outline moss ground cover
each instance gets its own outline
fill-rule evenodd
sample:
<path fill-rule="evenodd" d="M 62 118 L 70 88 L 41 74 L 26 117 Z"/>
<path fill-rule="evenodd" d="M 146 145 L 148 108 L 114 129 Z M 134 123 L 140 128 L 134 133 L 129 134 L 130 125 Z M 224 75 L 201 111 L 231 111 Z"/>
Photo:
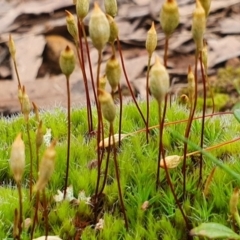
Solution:
<path fill-rule="evenodd" d="M 86 140 L 87 125 L 84 117 L 86 109 L 72 109 L 72 129 L 71 138 L 72 142 L 70 168 L 69 183 L 73 188 L 72 196 L 62 202 L 55 202 L 53 197 L 58 191 L 63 189 L 67 138 L 66 133 L 66 111 L 62 109 L 55 109 L 51 111 L 44 111 L 40 115 L 44 122 L 47 129 L 51 129 L 51 137 L 58 139 L 56 164 L 54 173 L 48 186 L 46 193 L 49 198 L 49 235 L 59 235 L 65 239 L 74 239 L 77 229 L 81 229 L 83 239 L 113 239 L 185 239 L 187 234 L 185 223 L 169 188 L 164 170 L 160 171 L 160 179 L 161 189 L 155 190 L 155 168 L 158 151 L 158 132 L 157 127 L 150 132 L 150 143 L 146 144 L 144 131 L 124 139 L 118 153 L 119 166 L 121 174 L 121 182 L 129 225 L 129 231 L 125 231 L 124 224 L 119 208 L 118 195 L 112 157 L 110 161 L 110 168 L 108 173 L 106 186 L 103 192 L 104 196 L 103 205 L 98 217 L 104 219 L 104 228 L 96 231 L 93 226 L 93 211 L 90 200 L 85 200 L 94 194 L 97 174 L 97 169 L 90 167 L 89 163 L 96 158 L 96 140 Z M 196 226 L 201 222 L 217 222 L 228 226 L 232 225 L 228 222 L 229 208 L 229 200 L 234 189 L 239 183 L 222 169 L 218 167 L 210 184 L 208 196 L 203 196 L 204 183 L 215 165 L 208 157 L 204 158 L 203 184 L 197 188 L 199 165 L 199 157 L 197 154 L 187 160 L 187 176 L 186 197 L 182 204 L 185 212 L 191 222 L 192 226 Z M 9 150 L 17 132 L 24 131 L 22 116 L 17 116 L 11 119 L 1 119 L 1 135 L 6 137 L 1 138 L 1 203 L 0 207 L 1 217 L 1 238 L 11 239 L 12 234 L 14 209 L 18 204 L 17 191 L 13 182 L 9 167 Z M 204 144 L 205 148 L 236 138 L 240 126 L 231 113 L 220 116 L 213 116 L 206 121 L 204 137 Z M 236 172 L 240 172 L 239 155 L 239 142 L 214 149 L 211 154 Z M 183 135 L 186 123 L 167 125 L 164 134 L 164 144 L 166 151 L 166 155 L 182 154 L 182 141 L 171 135 L 173 131 Z M 128 133 L 132 130 L 137 130 L 144 127 L 133 104 L 124 106 L 123 123 L 122 133 Z M 32 217 L 32 205 L 34 200 L 30 203 L 27 188 L 28 183 L 29 155 L 26 159 L 26 168 L 23 180 L 23 187 L 24 219 Z M 187 118 L 188 112 L 185 107 L 174 103 L 167 111 L 166 118 L 166 124 L 178 120 Z M 181 199 L 182 191 L 182 174 L 180 164 L 177 168 L 169 170 L 170 176 L 178 198 Z M 194 120 L 190 140 L 198 144 L 201 120 Z M 151 125 L 157 125 L 157 104 L 151 101 Z M 40 221 L 35 231 L 35 236 L 43 234 L 45 225 Z M 35 121 L 32 115 L 31 122 L 32 129 L 31 134 L 33 139 L 36 128 Z M 29 239 L 26 229 L 22 233 L 23 239 Z M 85 198 L 78 194 L 83 191 L 85 192 Z M 141 107 L 145 107 L 145 103 L 141 103 Z M 94 122 L 96 122 L 96 114 L 94 114 Z M 189 147 L 190 152 L 196 150 Z M 43 212 L 39 209 L 40 217 Z M 42 146 L 41 153 L 46 146 Z M 28 145 L 25 150 L 28 152 Z"/>

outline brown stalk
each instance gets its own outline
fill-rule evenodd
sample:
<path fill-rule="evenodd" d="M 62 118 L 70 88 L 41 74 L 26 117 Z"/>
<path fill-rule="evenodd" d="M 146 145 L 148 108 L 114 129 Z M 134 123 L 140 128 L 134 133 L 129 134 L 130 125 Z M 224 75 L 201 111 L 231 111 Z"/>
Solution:
<path fill-rule="evenodd" d="M 37 180 L 37 176 L 39 169 L 39 149 L 40 151 L 39 147 L 36 147 L 36 178 Z"/>
<path fill-rule="evenodd" d="M 96 103 L 98 119 L 97 134 L 97 157 L 98 165 L 97 172 L 98 170 L 97 176 L 97 180 L 95 192 L 96 202 L 97 202 L 98 191 L 100 182 L 101 168 L 102 161 L 103 157 L 103 151 L 101 154 L 99 144 L 102 137 L 103 144 L 104 142 L 104 135 L 103 122 L 101 110 L 101 105 L 97 97 L 97 101 Z M 98 52 L 98 60 L 97 75 L 97 79 L 96 86 L 97 84 L 97 89 L 99 89 L 100 83 L 99 84 L 100 74 L 101 60 L 102 56 L 102 52 L 100 49 Z"/>
<path fill-rule="evenodd" d="M 70 141 L 71 133 L 71 106 L 70 91 L 69 76 L 66 76 L 67 94 L 67 120 L 68 124 L 67 129 L 68 127 L 67 140 L 67 154 L 66 169 L 66 173 L 64 187 L 64 198 L 63 196 L 64 200 L 66 197 L 68 182 L 69 169 L 70 161 L 70 149 L 71 139 Z"/>
<path fill-rule="evenodd" d="M 123 198 L 122 191 L 121 192 L 120 178 L 119 169 L 117 159 L 117 151 L 115 143 L 114 133 L 113 122 L 111 122 L 110 125 L 110 130 L 112 137 L 113 144 L 114 158 L 115 171 L 117 182 L 119 197 L 120 203 L 122 210 L 123 215 L 125 223 L 125 226 L 127 230 L 129 229 L 128 222 L 125 209 Z"/>
<path fill-rule="evenodd" d="M 43 193 L 43 208 L 44 206 L 43 212 L 45 227 L 45 240 L 49 239 L 48 238 L 48 233 L 49 229 L 48 222 L 48 213 L 47 204 L 47 200 L 45 190 L 44 188 Z"/>
<path fill-rule="evenodd" d="M 20 87 L 21 89 L 21 86 L 22 88 L 20 79 L 17 66 L 15 57 L 13 60 L 14 65 L 14 69 L 17 77 L 18 83 L 18 87 Z"/>
<path fill-rule="evenodd" d="M 116 52 L 115 48 L 114 43 L 111 44 L 112 50 L 112 56 L 115 57 L 116 56 Z"/>
<path fill-rule="evenodd" d="M 118 139 L 119 146 L 120 148 L 121 142 L 121 137 L 122 121 L 122 117 L 123 107 L 122 94 L 120 84 L 118 84 L 118 88 L 119 100 L 120 111 L 119 116 L 119 141 Z M 114 43 L 111 44 L 112 48 L 112 56 L 114 59 L 116 55 L 116 51 L 115 48 Z M 112 97 L 114 100 L 114 93 L 112 90 Z"/>
<path fill-rule="evenodd" d="M 82 21 L 81 23 L 79 19 L 78 21 L 78 25 L 79 41 L 79 46 L 78 48 L 78 43 L 76 43 L 76 48 L 80 66 L 81 67 L 84 83 L 85 90 L 86 96 L 87 111 L 88 123 L 88 132 L 89 134 L 93 131 L 92 116 L 91 102 L 90 100 L 88 84 L 85 68 L 85 64 L 83 51 L 82 36 L 81 37 Z M 80 57 L 79 51 L 79 47 L 80 49 L 81 56 Z"/>
<path fill-rule="evenodd" d="M 13 235 L 14 239 L 18 240 L 20 239 L 19 232 L 18 224 L 19 220 L 18 211 L 16 207 L 14 210 L 14 215 L 13 230 Z"/>
<path fill-rule="evenodd" d="M 30 130 L 29 119 L 27 119 L 26 124 L 27 130 L 27 134 L 29 146 L 30 162 L 30 177 L 29 182 L 30 198 L 30 202 L 32 199 L 32 192 L 33 176 L 33 158 L 32 147 L 30 134 Z"/>
<path fill-rule="evenodd" d="M 196 108 L 197 100 L 197 68 L 199 52 L 200 51 L 196 50 L 195 57 L 195 94 L 194 94 L 195 96 L 194 103 L 190 110 L 189 117 L 187 124 L 187 125 L 185 132 L 185 136 L 183 136 L 187 139 L 189 139 L 190 132 L 192 123 L 194 116 Z M 183 159 L 183 164 L 182 168 L 183 178 L 183 198 L 185 197 L 186 187 L 186 162 L 188 145 L 187 141 L 184 142 Z"/>
<path fill-rule="evenodd" d="M 92 89 L 93 89 L 95 103 L 97 104 L 98 100 L 97 99 L 96 87 L 95 87 L 93 74 L 91 60 L 90 56 L 90 52 L 88 43 L 86 33 L 84 26 L 85 25 L 81 22 L 80 22 L 83 35 L 85 43 L 88 61 L 90 74 L 91 78 Z M 83 51 L 83 48 L 81 48 L 81 51 Z"/>
<path fill-rule="evenodd" d="M 162 110 L 161 103 L 162 103 L 159 99 L 158 103 L 158 107 L 159 123 L 159 146 L 157 166 L 157 170 L 156 183 L 156 190 L 157 190 L 159 186 L 160 168 L 161 155 L 162 137 L 162 115 L 161 117 L 162 113 L 161 114 Z"/>
<path fill-rule="evenodd" d="M 17 182 L 17 186 L 19 198 L 19 214 L 18 225 L 18 229 L 19 239 L 21 239 L 22 228 L 23 220 L 23 213 L 22 198 L 22 193 L 21 182 Z"/>
<path fill-rule="evenodd" d="M 121 141 L 121 137 L 122 123 L 122 119 L 123 105 L 122 98 L 122 94 L 120 86 L 120 84 L 118 84 L 119 101 L 120 106 L 119 119 L 119 138 L 118 142 L 119 146 L 120 149 Z"/>
<path fill-rule="evenodd" d="M 33 102 L 32 101 L 33 108 L 38 125 L 38 129 L 41 124 L 42 127 L 42 121 L 40 120 L 39 113 L 37 105 Z M 37 176 L 39 169 L 39 155 L 40 145 L 39 147 L 37 143 L 36 146 L 36 178 L 37 180 Z"/>
<path fill-rule="evenodd" d="M 156 189 L 156 191 L 159 185 L 160 169 L 159 165 L 160 167 L 161 154 L 164 163 L 164 167 L 168 184 L 170 188 L 176 203 L 181 213 L 186 225 L 187 229 L 190 231 L 192 227 L 187 217 L 184 212 L 180 203 L 175 192 L 167 166 L 165 158 L 165 153 L 162 139 L 163 139 L 164 120 L 166 115 L 167 104 L 168 94 L 165 95 L 164 104 L 163 113 L 161 117 L 161 101 L 158 101 L 159 123 L 159 146 L 158 163 L 157 170 Z M 192 239 L 192 237 L 191 236 L 187 236 L 187 239 Z"/>
<path fill-rule="evenodd" d="M 206 151 L 209 151 L 219 148 L 228 144 L 230 144 L 236 142 L 240 140 L 240 137 L 233 139 L 229 141 L 224 142 L 213 146 L 208 147 L 202 150 Z M 188 152 L 187 157 L 198 154 L 201 152 L 199 151 L 195 151 L 190 153 L 189 154 Z"/>
<path fill-rule="evenodd" d="M 168 56 L 168 52 L 169 38 L 167 35 L 165 39 L 164 52 L 164 65 L 167 69 L 167 62 Z"/>
<path fill-rule="evenodd" d="M 150 105 L 149 94 L 149 77 L 150 67 L 151 59 L 152 55 L 149 55 L 148 60 L 147 74 L 146 81 L 146 98 L 147 106 L 146 121 L 146 140 L 148 144 L 149 141 L 149 110 L 150 106 L 148 105 Z"/>
<path fill-rule="evenodd" d="M 39 198 L 39 191 L 37 191 L 36 196 L 35 210 L 34 213 L 33 221 L 31 229 L 31 237 L 30 239 L 32 240 L 33 239 L 33 235 L 34 233 L 35 227 L 38 221 L 38 214 Z"/>
<path fill-rule="evenodd" d="M 168 94 L 165 95 L 164 104 L 163 113 L 161 117 L 161 102 L 158 102 L 159 108 L 158 113 L 159 111 L 159 147 L 158 160 L 157 171 L 156 188 L 157 189 L 159 185 L 160 171 L 160 167 L 159 169 L 161 158 L 161 154 L 164 161 L 165 163 L 165 155 L 163 143 L 163 137 L 164 121 L 166 114 L 167 104 Z M 169 184 L 171 185 L 171 180 Z"/>
<path fill-rule="evenodd" d="M 102 193 L 105 187 L 108 173 L 108 169 L 110 157 L 111 147 L 110 148 L 111 140 L 111 130 L 109 127 L 109 138 L 108 142 L 107 155 L 106 164 L 105 168 L 104 177 L 101 189 L 99 191 L 98 195 L 100 196 Z"/>
<path fill-rule="evenodd" d="M 210 92 L 210 94 L 212 101 L 213 108 L 212 109 L 212 113 L 216 112 L 215 111 L 215 107 L 214 94 L 213 90 L 211 86 L 210 81 L 208 77 L 208 68 L 207 63 L 202 65 L 204 65 L 204 74 L 206 81 L 207 84 Z M 207 43 L 206 39 L 204 39 L 203 42 L 203 46 L 206 47 Z M 203 55 L 202 53 L 202 57 L 203 59 Z"/>
<path fill-rule="evenodd" d="M 190 232 L 191 227 L 188 219 L 184 212 L 182 207 L 180 203 L 174 190 L 174 189 L 169 172 L 168 171 L 168 170 L 165 158 L 165 153 L 163 148 L 163 144 L 161 144 L 162 160 L 163 158 L 165 172 L 166 174 L 167 181 L 173 195 L 175 201 L 181 213 L 186 225 L 186 227 Z M 167 95 L 165 101 L 164 111 L 166 111 L 166 108 L 165 106 L 167 105 L 166 103 Z M 189 235 L 187 239 L 192 239 L 191 235 L 190 237 Z M 163 118 L 162 122 L 165 120 Z M 165 125 L 164 124 L 164 123 L 161 124 Z"/>
<path fill-rule="evenodd" d="M 135 97 L 129 81 L 126 71 L 124 62 L 122 53 L 120 41 L 118 37 L 117 38 L 118 49 L 121 60 L 122 67 L 126 81 L 131 94 L 133 100 L 142 118 L 145 125 L 146 127 L 146 121 L 140 108 L 136 100 L 136 97 Z"/>
<path fill-rule="evenodd" d="M 189 119 L 182 119 L 184 120 L 179 120 L 171 122 L 164 123 L 164 127 L 176 124 L 184 123 L 189 121 Z M 212 117 L 216 116 L 229 114 L 233 114 L 234 113 L 230 111 L 228 112 L 220 112 L 212 114 L 208 114 L 204 117 Z M 134 132 L 128 134 L 129 136 L 132 135 L 143 132 L 147 131 L 146 130 L 146 128 L 142 128 L 144 129 L 140 129 Z M 149 127 L 149 130 L 151 130 L 159 127 L 159 123 L 158 125 L 156 125 Z M 194 117 L 193 120 L 197 120 L 202 118 L 202 116 L 198 116 L 200 117 Z"/>
<path fill-rule="evenodd" d="M 215 166 L 211 171 L 208 177 L 204 186 L 203 194 L 206 198 L 209 193 L 209 188 L 213 178 L 215 171 L 217 167 Z"/>
<path fill-rule="evenodd" d="M 202 51 L 199 52 L 201 70 L 203 86 L 203 106 L 202 119 L 201 134 L 200 147 L 203 148 L 204 134 L 205 121 L 206 107 L 206 90 L 206 81 L 204 71 L 202 59 Z M 200 185 L 202 178 L 203 159 L 203 155 L 201 152 L 200 155 L 200 160 L 199 175 L 198 186 Z"/>

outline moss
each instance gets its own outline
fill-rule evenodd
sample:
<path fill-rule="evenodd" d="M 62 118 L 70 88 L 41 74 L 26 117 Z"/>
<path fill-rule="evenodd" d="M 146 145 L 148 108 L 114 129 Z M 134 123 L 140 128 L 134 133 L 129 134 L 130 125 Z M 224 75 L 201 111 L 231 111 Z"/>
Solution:
<path fill-rule="evenodd" d="M 104 190 L 105 197 L 102 215 L 105 221 L 104 230 L 94 231 L 88 227 L 93 218 L 93 210 L 90 205 L 75 207 L 69 202 L 65 201 L 59 204 L 51 200 L 49 203 L 51 208 L 49 215 L 49 234 L 59 234 L 65 238 L 71 238 L 76 230 L 73 223 L 77 215 L 82 219 L 86 219 L 86 228 L 82 233 L 82 239 L 86 239 L 87 235 L 91 233 L 91 239 L 98 239 L 97 235 L 102 239 L 110 239 L 111 235 L 118 239 L 139 239 L 148 239 L 148 235 L 155 239 L 184 239 L 186 229 L 181 215 L 168 185 L 165 172 L 161 170 L 160 178 L 161 190 L 156 192 L 155 184 L 156 161 L 158 153 L 158 129 L 150 138 L 150 143 L 146 145 L 144 132 L 131 136 L 123 140 L 121 148 L 118 154 L 119 165 L 127 213 L 130 225 L 130 233 L 126 233 L 119 209 L 117 183 L 115 177 L 112 157 L 110 161 L 110 166 L 107 185 Z M 206 221 L 212 221 L 225 222 L 228 214 L 228 202 L 233 186 L 237 185 L 236 180 L 220 169 L 217 170 L 210 188 L 210 201 L 205 201 L 197 188 L 199 170 L 195 169 L 192 160 L 188 159 L 187 164 L 187 196 L 191 199 L 193 195 L 195 199 L 190 201 L 188 215 L 194 225 Z M 80 191 L 84 190 L 87 197 L 94 195 L 97 174 L 97 170 L 88 168 L 88 163 L 96 158 L 96 140 L 85 141 L 84 134 L 87 130 L 86 122 L 82 116 L 86 114 L 86 109 L 74 109 L 72 113 L 74 117 L 72 124 L 72 139 L 69 184 L 73 185 L 73 197 L 77 199 Z M 13 182 L 9 169 L 8 162 L 10 147 L 16 133 L 22 130 L 23 123 L 20 115 L 10 121 L 5 119 L 0 119 L 0 123 L 4 125 L 11 134 L 4 134 L 4 147 L 1 151 L 1 171 L 0 180 L 5 185 L 0 189 L 2 202 L 11 202 L 11 206 L 0 203 L 1 220 L 5 234 L 11 236 L 11 224 L 13 217 L 12 209 L 18 207 L 17 192 L 13 189 L 9 190 L 7 183 Z M 57 108 L 52 115 L 50 112 L 42 112 L 40 116 L 47 128 L 52 128 L 53 137 L 60 137 L 57 148 L 57 159 L 55 171 L 48 186 L 48 196 L 56 195 L 58 188 L 62 190 L 66 157 L 66 128 L 65 111 Z M 204 140 L 205 146 L 212 146 L 234 138 L 239 130 L 239 125 L 232 115 L 226 117 L 223 113 L 221 117 L 213 117 L 206 121 Z M 240 171 L 240 165 L 237 160 L 239 156 L 239 142 L 215 149 L 212 153 L 224 161 L 235 171 Z M 169 125 L 165 130 L 165 134 L 167 155 L 175 154 L 182 155 L 181 143 L 171 134 L 171 130 L 183 134 L 186 123 Z M 135 108 L 132 104 L 124 106 L 123 125 L 123 130 L 126 134 L 131 129 L 139 129 L 143 127 Z M 188 114 L 185 108 L 174 103 L 167 111 L 166 123 L 186 118 Z M 172 183 L 175 187 L 178 198 L 181 198 L 182 184 L 181 166 L 176 169 L 169 171 Z M 201 120 L 194 120 L 190 140 L 198 143 Z M 214 164 L 206 158 L 204 162 L 203 177 L 206 179 Z M 154 103 L 151 108 L 152 116 L 152 125 L 157 124 L 157 107 Z M 26 197 L 24 205 L 24 211 L 26 218 L 31 211 L 31 205 Z M 44 223 L 36 228 L 35 237 L 44 233 Z M 23 183 L 27 186 L 29 171 L 27 165 Z M 149 201 L 149 208 L 145 211 L 140 208 L 145 201 Z M 224 210 L 222 215 L 218 215 L 219 209 Z M 9 196 L 15 196 L 14 201 L 9 200 Z M 34 139 L 34 130 L 30 136 Z M 190 146 L 188 151 L 195 151 Z M 32 128 L 36 129 L 33 121 Z M 46 146 L 42 146 L 42 153 Z M 29 157 L 27 154 L 27 163 Z"/>
<path fill-rule="evenodd" d="M 240 68 L 236 68 L 229 66 L 228 67 L 219 69 L 217 75 L 217 80 L 215 84 L 216 93 L 217 92 L 227 92 L 225 91 L 231 92 L 228 90 L 231 90 L 235 88 L 238 92 L 239 94 L 240 88 Z"/>
<path fill-rule="evenodd" d="M 224 109 L 228 104 L 229 106 L 229 101 L 231 100 L 229 94 L 221 93 L 215 93 L 214 96 L 214 102 L 215 110 L 218 111 Z M 206 104 L 207 108 L 212 108 L 213 106 L 212 98 L 211 97 L 207 97 L 209 98 L 206 98 Z M 197 107 L 198 109 L 202 109 L 203 103 L 203 98 L 201 97 L 198 98 Z"/>

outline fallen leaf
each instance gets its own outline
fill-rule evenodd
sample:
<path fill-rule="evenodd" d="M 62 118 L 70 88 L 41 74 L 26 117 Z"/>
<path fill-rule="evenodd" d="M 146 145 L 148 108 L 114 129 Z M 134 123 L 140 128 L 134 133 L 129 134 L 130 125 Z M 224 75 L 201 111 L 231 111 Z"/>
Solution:
<path fill-rule="evenodd" d="M 100 218 L 98 222 L 95 226 L 95 230 L 99 230 L 103 229 L 104 225 L 104 219 Z"/>
<path fill-rule="evenodd" d="M 73 195 L 73 187 L 71 184 L 68 188 L 67 186 L 66 195 L 65 199 L 70 202 L 75 199 Z M 55 202 L 59 202 L 63 201 L 64 194 L 65 193 L 59 190 L 57 190 L 57 194 L 53 196 L 55 197 L 53 197 L 55 201 Z"/>
<path fill-rule="evenodd" d="M 224 0 L 221 0 L 217 1 L 212 1 L 210 12 L 211 13 L 217 11 L 221 9 L 226 9 L 231 6 L 235 4 L 239 3 L 239 0 L 230 0 L 226 1 Z"/>
<path fill-rule="evenodd" d="M 47 240 L 63 240 L 57 236 L 47 236 Z M 46 236 L 42 236 L 34 239 L 32 240 L 46 240 Z"/>
<path fill-rule="evenodd" d="M 43 58 L 42 59 L 42 63 L 38 70 L 37 77 L 37 78 L 44 77 L 48 72 L 51 76 L 52 74 L 56 75 L 62 73 L 59 65 L 59 59 L 61 51 L 66 48 L 67 44 L 74 52 L 76 60 L 77 58 L 77 54 L 75 49 L 76 49 L 74 44 L 63 37 L 55 35 L 51 35 L 45 37 L 46 44 L 42 53 Z"/>
<path fill-rule="evenodd" d="M 15 42 L 16 48 L 16 59 L 18 68 L 18 72 L 22 82 L 25 85 L 26 82 L 33 81 L 36 79 L 37 73 L 42 61 L 40 57 L 39 57 L 43 51 L 45 43 L 45 40 L 43 36 L 32 36 L 30 35 L 23 38 L 17 38 L 17 35 L 14 35 L 13 38 Z M 13 79 L 15 80 L 17 79 L 15 71 L 13 71 Z M 14 69 L 13 65 L 11 69 Z"/>
<path fill-rule="evenodd" d="M 240 239 L 240 235 L 237 234 L 229 228 L 221 224 L 209 222 L 210 223 L 203 223 L 197 227 L 193 228 L 190 232 L 190 235 L 193 236 L 199 236 L 206 237 L 210 239 Z"/>
<path fill-rule="evenodd" d="M 166 167 L 169 169 L 175 168 L 182 162 L 183 158 L 180 156 L 176 155 L 173 155 L 165 157 Z M 162 158 L 160 162 L 160 167 L 163 168 L 165 168 L 164 161 Z"/>
<path fill-rule="evenodd" d="M 81 201 L 85 202 L 87 204 L 91 204 L 91 197 L 87 197 L 84 190 L 83 190 L 79 192 L 78 196 L 78 200 Z"/>
<path fill-rule="evenodd" d="M 149 205 L 149 201 L 146 201 L 142 204 L 141 208 L 144 212 L 145 211 L 148 209 Z"/>
<path fill-rule="evenodd" d="M 101 149 L 104 145 L 104 149 L 105 148 L 109 146 L 109 137 L 106 138 L 102 141 L 100 141 L 99 146 Z M 116 145 L 119 141 L 119 134 L 114 134 L 116 135 L 113 135 L 115 143 Z M 130 135 L 131 134 L 121 134 L 120 136 L 120 140 L 122 140 L 126 137 Z M 113 144 L 113 139 L 111 136 L 110 146 L 114 145 Z"/>
<path fill-rule="evenodd" d="M 229 59 L 240 56 L 240 43 L 238 39 L 233 36 L 227 36 L 220 39 L 212 39 L 208 41 L 208 45 L 210 49 L 211 47 L 213 51 L 211 55 L 210 56 L 210 61 L 209 59 L 210 65 L 209 63 L 210 67 L 212 67 L 216 66 L 216 65 L 226 61 Z"/>
<path fill-rule="evenodd" d="M 227 18 L 225 19 L 220 22 L 221 32 L 223 34 L 240 34 L 239 21 L 239 19 Z"/>
<path fill-rule="evenodd" d="M 24 221 L 23 227 L 24 225 L 24 230 L 26 230 L 27 231 L 31 225 L 32 223 L 32 222 L 31 218 L 26 218 Z"/>

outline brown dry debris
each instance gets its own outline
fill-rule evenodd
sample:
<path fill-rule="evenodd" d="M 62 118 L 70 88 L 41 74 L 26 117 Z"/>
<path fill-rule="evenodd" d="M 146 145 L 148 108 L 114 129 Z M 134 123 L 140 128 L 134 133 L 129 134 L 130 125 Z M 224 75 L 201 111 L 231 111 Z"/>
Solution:
<path fill-rule="evenodd" d="M 66 29 L 65 18 L 65 8 L 74 14 L 75 10 L 71 0 L 59 1 L 43 0 L 39 1 L 35 0 L 13 0 L 9 1 L 3 0 L 1 4 L 0 21 L 0 106 L 0 112 L 11 113 L 18 111 L 20 107 L 17 98 L 17 83 L 7 46 L 9 32 L 14 38 L 17 50 L 17 60 L 20 77 L 27 90 L 31 101 L 37 102 L 40 107 L 51 107 L 57 105 L 66 105 L 65 82 L 64 77 L 60 73 L 58 65 L 58 57 L 60 52 L 67 44 L 73 46 L 72 40 Z M 128 76 L 137 92 L 145 96 L 145 80 L 148 56 L 144 48 L 146 38 L 146 34 L 150 27 L 152 21 L 155 21 L 158 35 L 158 45 L 157 54 L 163 57 L 164 37 L 159 22 L 159 12 L 164 0 L 118 0 L 119 11 L 116 20 L 120 30 L 119 35 L 122 45 Z M 207 26 L 206 36 L 210 52 L 209 73 L 214 75 L 218 66 L 223 66 L 232 59 L 239 60 L 240 54 L 240 4 L 239 0 L 214 0 L 212 4 Z M 178 0 L 180 11 L 180 24 L 170 40 L 169 45 L 169 60 L 168 67 L 172 78 L 181 84 L 185 83 L 188 64 L 193 65 L 195 46 L 191 37 L 191 17 L 196 2 L 192 0 Z M 82 75 L 78 67 L 71 78 L 72 96 L 72 101 L 74 105 L 82 104 L 85 98 Z M 91 54 L 94 74 L 96 72 L 97 56 L 96 50 L 91 47 Z M 110 47 L 106 47 L 104 54 L 104 60 L 103 67 L 110 54 Z M 88 16 L 85 22 L 86 31 L 88 28 Z M 121 83 L 126 86 L 124 76 Z"/>

